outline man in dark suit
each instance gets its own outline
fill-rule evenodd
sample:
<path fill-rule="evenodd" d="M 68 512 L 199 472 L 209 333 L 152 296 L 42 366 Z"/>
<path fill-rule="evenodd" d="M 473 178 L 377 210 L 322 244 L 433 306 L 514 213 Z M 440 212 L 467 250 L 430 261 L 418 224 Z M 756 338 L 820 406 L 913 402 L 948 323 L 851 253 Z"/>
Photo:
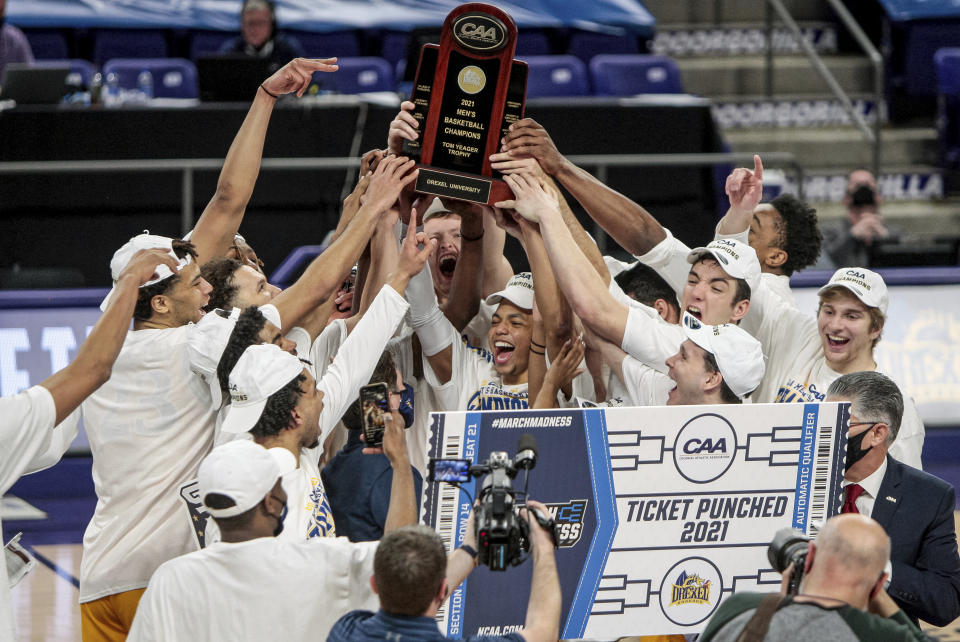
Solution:
<path fill-rule="evenodd" d="M 898 385 L 881 373 L 870 371 L 842 375 L 829 388 L 827 401 L 851 401 L 846 468 L 844 482 L 845 502 L 842 512 L 856 512 L 870 516 L 882 526 L 891 538 L 892 578 L 887 592 L 913 620 L 920 619 L 937 626 L 946 626 L 960 614 L 960 561 L 953 515 L 955 504 L 954 488 L 943 480 L 899 462 L 888 455 L 887 450 L 896 438 L 903 410 L 903 401 Z"/>

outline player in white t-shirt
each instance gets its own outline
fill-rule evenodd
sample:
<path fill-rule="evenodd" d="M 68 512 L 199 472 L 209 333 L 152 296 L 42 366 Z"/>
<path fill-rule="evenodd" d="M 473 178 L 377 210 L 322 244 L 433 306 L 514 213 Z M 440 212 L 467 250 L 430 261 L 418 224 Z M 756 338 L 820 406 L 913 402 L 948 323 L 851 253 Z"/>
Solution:
<path fill-rule="evenodd" d="M 666 359 L 677 353 L 685 338 L 682 328 L 662 320 L 659 312 L 625 297 L 616 298 L 578 246 L 563 219 L 555 200 L 550 197 L 532 174 L 511 174 L 504 177 L 517 198 L 502 206 L 512 207 L 527 220 L 538 223 L 557 282 L 577 316 L 599 336 L 623 348 L 627 353 L 653 368 L 666 372 Z M 751 289 L 759 283 L 760 270 L 755 253 L 750 247 L 736 241 L 720 240 L 689 253 L 687 283 L 681 296 L 681 310 L 707 324 L 719 324 L 738 321 L 747 313 Z"/>
<path fill-rule="evenodd" d="M 140 287 L 132 331 L 128 332 L 109 380 L 83 403 L 83 418 L 93 457 L 93 477 L 99 502 L 85 532 L 80 574 L 81 625 L 85 639 L 110 639 L 127 631 L 136 601 L 156 567 L 166 560 L 196 548 L 189 520 L 179 496 L 183 485 L 194 476 L 196 467 L 213 442 L 213 417 L 209 387 L 191 371 L 186 346 L 194 322 L 201 318 L 211 287 L 201 278 L 191 243 L 143 234 L 124 245 L 113 257 L 110 268 L 116 277 L 138 249 L 159 247 L 176 255 L 180 262 L 179 272 L 158 272 L 159 278 Z M 116 286 L 104 300 L 107 305 L 116 292 Z"/>
<path fill-rule="evenodd" d="M 0 399 L 0 497 L 24 474 L 44 469 L 56 463 L 76 436 L 79 413 L 74 412 L 81 402 L 109 379 L 113 364 L 120 351 L 137 301 L 139 286 L 154 279 L 158 272 L 165 270 L 169 273 L 178 269 L 177 257 L 164 250 L 144 249 L 138 251 L 119 274 L 109 303 L 70 364 L 38 384 L 17 394 Z M 19 570 L 13 560 L 21 559 L 4 549 L 7 560 L 0 567 L 0 640 L 13 640 L 15 632 L 10 604 L 8 569 Z M 21 578 L 14 574 L 14 584 Z"/>
<path fill-rule="evenodd" d="M 378 603 L 369 581 L 377 542 L 351 543 L 344 538 L 287 541 L 274 537 L 284 524 L 283 513 L 298 500 L 285 493 L 281 470 L 271 453 L 250 441 L 236 441 L 215 448 L 200 466 L 199 475 L 200 498 L 217 523 L 223 539 L 205 549 L 168 561 L 155 572 L 139 605 L 129 639 L 133 642 L 185 640 L 223 641 L 300 640 L 324 640 L 335 620 L 353 608 L 373 608 Z M 411 470 L 405 455 L 402 421 L 394 412 L 385 434 L 383 450 L 395 468 L 386 530 L 417 522 Z M 256 346 L 293 360 L 272 346 Z"/>
<path fill-rule="evenodd" d="M 526 272 L 513 276 L 504 290 L 487 297 L 487 305 L 496 305 L 488 338 L 489 357 L 462 341 L 455 329 L 436 307 L 436 302 L 407 293 L 411 303 L 411 323 L 420 341 L 424 358 L 424 377 L 435 393 L 438 403 L 434 410 L 507 410 L 528 408 L 527 372 L 532 328 L 532 310 L 534 302 L 533 281 L 530 273 Z"/>
<path fill-rule="evenodd" d="M 340 347 L 334 360 L 318 382 L 307 369 L 308 381 L 304 382 L 284 372 L 278 381 L 271 380 L 269 368 L 287 363 L 298 368 L 295 374 L 305 367 L 298 358 L 284 353 L 286 359 L 269 359 L 258 355 L 272 353 L 261 348 L 271 347 L 274 353 L 281 352 L 276 346 L 252 346 L 247 348 L 230 373 L 230 403 L 222 428 L 225 433 L 251 432 L 254 439 L 277 457 L 284 474 L 284 485 L 296 509 L 290 512 L 290 537 L 299 538 L 335 535 L 335 527 L 318 468 L 319 448 L 364 384 L 368 381 L 388 341 L 409 307 L 402 294 L 412 276 L 420 271 L 436 246 L 435 241 L 428 241 L 412 227 L 408 231 L 400 258 L 383 289 Z M 417 250 L 417 241 L 426 242 L 423 250 Z M 316 418 L 309 414 L 317 407 Z M 306 390 L 300 395 L 294 390 Z"/>

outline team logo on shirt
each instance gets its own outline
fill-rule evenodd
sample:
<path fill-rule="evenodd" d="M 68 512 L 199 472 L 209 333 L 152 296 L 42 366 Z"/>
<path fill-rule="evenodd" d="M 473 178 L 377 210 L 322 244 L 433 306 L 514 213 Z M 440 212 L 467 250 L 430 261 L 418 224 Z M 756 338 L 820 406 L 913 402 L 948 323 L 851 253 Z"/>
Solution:
<path fill-rule="evenodd" d="M 563 548 L 570 548 L 577 544 L 582 535 L 584 517 L 588 503 L 587 499 L 580 499 L 562 503 L 551 503 L 545 504 L 551 517 L 555 520 L 558 539 L 558 547 Z"/>
<path fill-rule="evenodd" d="M 823 401 L 826 397 L 826 392 L 822 392 L 818 390 L 816 384 L 808 384 L 792 379 L 791 379 L 780 386 L 775 399 L 775 403 L 802 403 Z"/>
<path fill-rule="evenodd" d="M 502 410 L 529 409 L 528 395 L 526 391 L 514 393 L 505 390 L 498 384 L 494 382 L 488 382 L 481 386 L 469 399 L 467 405 L 467 410 Z"/>
<path fill-rule="evenodd" d="M 205 532 L 210 515 L 202 504 L 199 493 L 199 484 L 196 480 L 180 488 L 180 495 L 186 504 L 190 518 L 199 547 L 203 549 L 206 545 L 206 537 Z"/>
<path fill-rule="evenodd" d="M 335 537 L 335 525 L 332 513 L 321 480 L 317 478 L 310 478 L 313 487 L 309 496 L 309 503 L 305 508 L 312 512 L 307 534 L 307 538 L 320 537 Z"/>

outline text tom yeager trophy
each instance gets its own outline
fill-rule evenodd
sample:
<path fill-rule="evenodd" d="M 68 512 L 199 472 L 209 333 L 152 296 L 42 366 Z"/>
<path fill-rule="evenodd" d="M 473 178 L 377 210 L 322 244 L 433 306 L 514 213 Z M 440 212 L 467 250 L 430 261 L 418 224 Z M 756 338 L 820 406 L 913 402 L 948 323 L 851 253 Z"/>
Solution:
<path fill-rule="evenodd" d="M 527 64 L 513 59 L 518 31 L 512 18 L 500 9 L 484 3 L 467 3 L 451 11 L 444 22 L 439 45 L 427 44 L 422 49 L 411 99 L 415 106 L 413 114 L 420 124 L 420 138 L 416 141 L 404 141 L 404 153 L 418 160 L 420 171 L 415 187 L 417 191 L 444 197 L 485 204 L 513 198 L 512 192 L 490 167 L 489 156 L 498 150 L 500 140 L 510 125 L 523 117 L 527 76 Z"/>

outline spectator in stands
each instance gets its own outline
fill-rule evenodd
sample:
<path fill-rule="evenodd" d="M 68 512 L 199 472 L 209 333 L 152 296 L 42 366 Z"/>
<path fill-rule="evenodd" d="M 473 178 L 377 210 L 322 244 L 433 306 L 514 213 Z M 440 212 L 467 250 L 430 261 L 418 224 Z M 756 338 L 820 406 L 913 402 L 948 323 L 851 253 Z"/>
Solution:
<path fill-rule="evenodd" d="M 223 44 L 220 54 L 241 54 L 254 58 L 264 59 L 268 62 L 269 70 L 271 74 L 292 59 L 305 56 L 302 46 L 295 38 L 278 33 L 275 4 L 270 0 L 245 0 L 242 6 L 240 19 L 241 23 L 241 35 Z"/>
<path fill-rule="evenodd" d="M 202 550 L 172 560 L 157 568 L 140 603 L 129 638 L 130 642 L 170 640 L 323 640 L 337 618 L 356 606 L 371 608 L 377 603 L 369 582 L 376 543 L 353 544 L 340 537 L 291 542 L 276 539 L 288 507 L 296 508 L 283 489 L 281 469 L 268 451 L 245 439 L 218 446 L 202 463 L 199 470 L 199 496 L 220 529 L 222 540 Z M 383 451 L 396 468 L 386 531 L 417 522 L 401 418 L 394 413 L 387 425 Z"/>
<path fill-rule="evenodd" d="M 359 400 L 355 400 L 347 409 L 341 420 L 349 433 L 347 444 L 322 470 L 323 484 L 328 494 L 339 536 L 345 536 L 353 542 L 377 540 L 383 536 L 390 498 L 393 470 L 384 455 L 364 455 L 363 425 Z M 413 388 L 405 384 L 390 352 L 384 351 L 370 379 L 370 383 L 384 382 L 388 384 L 390 410 L 398 412 L 404 421 L 405 427 L 409 428 L 414 421 Z M 419 507 L 423 477 L 414 469 L 415 498 Z"/>
<path fill-rule="evenodd" d="M 862 640 L 866 642 L 881 640 L 925 640 L 923 633 L 907 617 L 885 591 L 882 585 L 889 575 L 883 571 L 891 550 L 890 540 L 877 522 L 864 515 L 839 515 L 828 520 L 814 542 L 810 543 L 804 566 L 804 576 L 797 595 L 785 595 L 792 567 L 785 572 L 780 594 L 735 593 L 720 606 L 699 638 L 701 642 L 732 642 L 738 639 L 760 639 L 773 642 L 792 640 Z M 739 637 L 751 630 L 756 636 Z"/>
<path fill-rule="evenodd" d="M 2 80 L 2 74 L 7 63 L 34 63 L 34 56 L 28 40 L 22 31 L 13 25 L 6 22 L 6 0 L 0 0 L 0 80 Z"/>
<path fill-rule="evenodd" d="M 892 576 L 889 587 L 889 594 L 914 622 L 921 619 L 937 626 L 945 626 L 960 615 L 960 565 L 954 519 L 955 489 L 945 481 L 900 462 L 888 455 L 888 450 L 897 438 L 900 427 L 904 400 L 897 385 L 881 373 L 867 371 L 842 375 L 829 386 L 827 401 L 851 401 L 846 466 L 843 484 L 846 498 L 843 511 L 870 516 L 885 529 L 891 541 Z"/>
<path fill-rule="evenodd" d="M 472 515 L 465 528 L 464 543 L 448 559 L 440 536 L 431 529 L 421 526 L 402 528 L 384 537 L 374 557 L 374 573 L 371 581 L 380 599 L 380 611 L 355 610 L 342 617 L 334 626 L 327 640 L 333 642 L 357 642 L 373 640 L 415 640 L 427 642 L 441 642 L 448 639 L 440 633 L 434 619 L 438 609 L 475 565 L 476 551 L 476 536 Z M 561 610 L 561 590 L 554 557 L 554 544 L 551 536 L 526 509 L 530 524 L 533 565 L 531 587 L 524 628 L 518 632 L 499 636 L 469 636 L 467 642 L 554 642 L 558 639 Z M 546 508 L 538 502 L 527 500 L 528 506 L 547 516 Z"/>
<path fill-rule="evenodd" d="M 47 378 L 39 384 L 17 394 L 0 399 L 0 443 L 3 454 L 0 458 L 0 496 L 22 475 L 46 468 L 57 462 L 76 436 L 79 413 L 74 412 L 81 402 L 109 379 L 112 367 L 121 349 L 136 304 L 140 286 L 150 281 L 162 270 L 170 272 L 178 269 L 178 261 L 171 253 L 156 249 L 145 249 L 137 252 L 119 275 L 109 304 L 70 364 Z M 9 560 L 0 569 L 0 639 L 14 640 L 14 632 L 7 572 Z"/>
<path fill-rule="evenodd" d="M 883 200 L 878 189 L 876 179 L 870 171 L 859 169 L 849 173 L 844 201 L 847 211 L 847 218 L 824 226 L 824 249 L 834 268 L 853 266 L 865 266 L 869 267 L 872 249 L 877 241 L 895 241 L 900 235 L 900 230 L 885 223 L 880 212 L 880 206 Z"/>

